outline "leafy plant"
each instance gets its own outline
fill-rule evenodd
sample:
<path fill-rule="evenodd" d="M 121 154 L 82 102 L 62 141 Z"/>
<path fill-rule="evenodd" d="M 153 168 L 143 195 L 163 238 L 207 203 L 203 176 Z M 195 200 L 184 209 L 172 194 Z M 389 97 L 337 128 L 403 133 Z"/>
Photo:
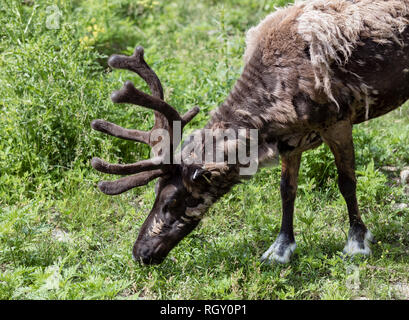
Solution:
<path fill-rule="evenodd" d="M 102 118 L 129 128 L 149 129 L 153 122 L 153 116 L 140 107 L 112 104 L 108 96 L 128 79 L 144 90 L 149 90 L 136 75 L 123 71 L 111 72 L 106 63 L 107 57 L 114 53 L 130 54 L 136 45 L 144 45 L 147 60 L 160 77 L 165 89 L 165 98 L 182 113 L 197 104 L 203 112 L 191 123 L 191 128 L 203 127 L 209 118 L 209 112 L 222 103 L 242 71 L 245 31 L 258 22 L 275 8 L 292 1 L 253 1 L 249 0 L 197 1 L 176 0 L 163 2 L 118 0 L 28 1 L 4 0 L 0 9 L 0 299 L 285 299 L 406 298 L 404 287 L 408 282 L 409 217 L 406 211 L 394 209 L 394 203 L 409 203 L 408 189 L 395 183 L 380 168 L 388 165 L 401 169 L 409 164 L 409 109 L 405 106 L 381 118 L 357 126 L 354 131 L 358 174 L 358 196 L 363 217 L 379 242 L 372 247 L 373 256 L 365 261 L 343 259 L 341 253 L 348 229 L 346 206 L 338 190 L 333 156 L 325 145 L 303 155 L 295 213 L 296 255 L 291 264 L 267 266 L 259 262 L 259 258 L 278 234 L 281 220 L 280 183 L 280 168 L 264 168 L 251 180 L 239 185 L 212 208 L 197 230 L 178 245 L 162 265 L 146 267 L 133 263 L 130 249 L 138 231 L 155 199 L 153 184 L 116 197 L 108 197 L 97 191 L 96 183 L 102 177 L 90 167 L 89 160 L 96 155 L 113 162 L 130 162 L 147 157 L 149 151 L 145 146 L 103 136 L 89 128 L 91 119 Z M 48 28 L 46 23 L 55 5 L 59 13 L 58 28 Z M 349 286 L 354 266 L 359 272 L 359 286 Z"/>

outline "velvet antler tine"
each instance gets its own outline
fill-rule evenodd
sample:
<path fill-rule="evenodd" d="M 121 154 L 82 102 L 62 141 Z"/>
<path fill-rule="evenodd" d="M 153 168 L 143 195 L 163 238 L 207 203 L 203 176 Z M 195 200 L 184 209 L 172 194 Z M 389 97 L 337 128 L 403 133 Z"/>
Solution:
<path fill-rule="evenodd" d="M 150 133 L 145 131 L 137 130 L 133 130 L 123 128 L 115 124 L 101 119 L 91 121 L 91 125 L 92 129 L 99 131 L 106 134 L 120 138 L 144 143 L 149 145 L 149 139 Z"/>
<path fill-rule="evenodd" d="M 137 46 L 132 56 L 118 55 L 112 55 L 108 60 L 108 65 L 114 68 L 125 69 L 130 70 L 137 73 L 141 78 L 145 80 L 149 86 L 153 96 L 157 97 L 162 100 L 164 97 L 163 92 L 163 88 L 159 79 L 156 74 L 149 66 L 144 59 L 144 50 L 142 46 Z"/>
<path fill-rule="evenodd" d="M 161 170 L 155 170 L 151 171 L 143 172 L 135 175 L 129 176 L 113 181 L 102 181 L 98 183 L 98 188 L 104 193 L 108 195 L 115 195 L 120 194 L 129 190 L 135 187 L 141 186 L 145 185 L 151 181 L 163 175 L 165 173 Z"/>
<path fill-rule="evenodd" d="M 144 50 L 142 46 L 137 46 L 132 56 L 117 55 L 113 55 L 109 58 L 108 63 L 112 68 L 116 68 L 125 69 L 135 72 L 149 85 L 152 95 L 153 96 L 162 100 L 164 100 L 163 88 L 160 80 L 156 74 L 149 66 L 144 59 Z M 169 123 L 169 118 L 164 115 L 159 111 L 155 111 L 155 120 L 154 129 L 156 128 L 169 129 L 170 125 L 169 124 L 176 119 L 171 119 Z"/>
<path fill-rule="evenodd" d="M 199 113 L 200 109 L 200 108 L 196 106 L 184 114 L 181 118 L 182 118 L 182 127 L 183 127 L 187 124 Z"/>
<path fill-rule="evenodd" d="M 107 62 L 113 68 L 126 69 L 137 73 L 149 85 L 152 95 L 147 94 L 135 88 L 132 82 L 126 81 L 121 89 L 112 93 L 111 100 L 115 103 L 129 103 L 139 105 L 153 110 L 155 115 L 155 123 L 153 127 L 150 131 L 146 132 L 138 130 L 131 130 L 123 128 L 113 123 L 99 119 L 92 121 L 91 126 L 93 129 L 116 137 L 145 143 L 151 146 L 155 156 L 151 159 L 147 160 L 143 160 L 132 164 L 112 164 L 98 158 L 93 158 L 91 164 L 95 169 L 101 172 L 112 174 L 124 175 L 133 174 L 132 176 L 127 177 L 114 181 L 103 181 L 98 184 L 99 189 L 106 194 L 113 195 L 122 193 L 134 187 L 141 186 L 156 178 L 162 176 L 168 172 L 170 167 L 175 164 L 164 164 L 163 160 L 173 152 L 174 146 L 173 132 L 172 124 L 176 121 L 181 121 L 182 128 L 188 123 L 198 114 L 199 108 L 195 107 L 182 116 L 171 106 L 164 101 L 163 87 L 157 75 L 149 66 L 144 59 L 144 48 L 137 46 L 132 56 L 118 55 L 112 55 Z M 169 145 L 166 151 L 165 149 L 156 147 L 161 140 L 151 139 L 155 129 L 161 129 L 169 132 L 170 136 Z"/>
<path fill-rule="evenodd" d="M 115 103 L 130 103 L 146 107 L 159 112 L 165 116 L 169 123 L 171 123 L 174 121 L 182 121 L 182 120 L 178 112 L 172 107 L 162 100 L 156 97 L 147 94 L 135 88 L 131 81 L 126 81 L 122 89 L 113 92 L 111 96 L 111 100 Z"/>
<path fill-rule="evenodd" d="M 148 160 L 143 160 L 136 163 L 130 164 L 112 164 L 105 161 L 99 158 L 95 157 L 91 160 L 91 164 L 93 168 L 101 172 L 105 173 L 123 175 L 139 173 L 145 171 L 149 171 L 162 168 L 165 166 L 162 162 L 162 158 L 158 157 L 153 158 Z"/>

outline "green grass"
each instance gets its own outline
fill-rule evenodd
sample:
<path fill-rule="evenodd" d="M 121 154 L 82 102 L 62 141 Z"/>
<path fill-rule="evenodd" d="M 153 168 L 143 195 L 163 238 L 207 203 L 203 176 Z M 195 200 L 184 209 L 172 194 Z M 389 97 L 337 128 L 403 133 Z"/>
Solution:
<path fill-rule="evenodd" d="M 144 45 L 146 58 L 162 80 L 167 100 L 182 113 L 197 104 L 203 111 L 191 124 L 191 129 L 203 126 L 209 118 L 209 112 L 222 102 L 241 73 L 245 31 L 274 9 L 274 5 L 283 5 L 288 1 L 215 0 L 197 1 L 180 0 L 161 2 L 145 0 L 84 1 L 24 1 L 2 0 L 0 10 L 0 299 L 347 299 L 358 298 L 381 299 L 409 298 L 409 210 L 394 210 L 394 203 L 409 203 L 408 189 L 393 182 L 398 174 L 381 171 L 387 165 L 402 168 L 409 165 L 409 107 L 403 107 L 385 116 L 355 128 L 359 202 L 363 218 L 379 242 L 372 247 L 373 255 L 366 259 L 344 259 L 340 253 L 346 240 L 348 225 L 346 207 L 336 185 L 336 172 L 332 155 L 325 146 L 304 154 L 295 213 L 296 255 L 290 264 L 267 266 L 258 260 L 278 234 L 281 216 L 279 189 L 280 168 L 262 169 L 252 180 L 236 187 L 209 211 L 199 228 L 181 242 L 160 266 L 140 266 L 131 260 L 131 249 L 138 231 L 154 201 L 153 183 L 115 197 L 103 196 L 95 185 L 104 176 L 91 169 L 89 159 L 97 155 L 112 162 L 128 162 L 147 157 L 150 150 L 144 146 L 106 136 L 92 131 L 89 124 L 92 119 L 103 118 L 129 128 L 147 129 L 153 124 L 153 115 L 142 108 L 112 104 L 108 96 L 128 78 L 146 91 L 147 87 L 137 76 L 125 71 L 110 72 L 105 59 L 112 53 L 131 53 L 135 45 Z M 61 12 L 58 29 L 48 29 L 46 23 L 53 11 L 46 10 L 55 4 Z"/>

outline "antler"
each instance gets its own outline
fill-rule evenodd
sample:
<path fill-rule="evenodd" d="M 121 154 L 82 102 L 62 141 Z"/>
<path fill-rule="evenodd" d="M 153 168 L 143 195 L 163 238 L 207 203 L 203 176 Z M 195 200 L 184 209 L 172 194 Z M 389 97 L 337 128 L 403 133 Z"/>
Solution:
<path fill-rule="evenodd" d="M 196 116 L 199 111 L 199 107 L 195 107 L 182 116 L 171 106 L 164 101 L 163 88 L 161 83 L 155 72 L 151 69 L 144 59 L 144 50 L 141 46 L 137 46 L 132 56 L 117 55 L 113 55 L 109 58 L 108 63 L 112 68 L 125 69 L 135 72 L 149 85 L 152 95 L 149 95 L 135 88 L 132 82 L 126 81 L 123 88 L 112 93 L 111 100 L 115 103 L 129 103 L 139 105 L 154 110 L 155 118 L 155 123 L 153 127 L 150 131 L 133 130 L 123 128 L 113 123 L 99 119 L 91 121 L 91 126 L 93 129 L 119 138 L 141 142 L 153 147 L 159 142 L 151 137 L 152 133 L 155 129 L 163 129 L 169 131 L 170 141 L 168 152 L 173 153 L 173 147 L 178 147 L 172 145 L 173 139 L 173 123 L 179 120 L 182 128 Z M 135 174 L 115 181 L 103 181 L 98 184 L 99 189 L 106 194 L 112 195 L 121 193 L 135 187 L 144 185 L 156 178 L 165 174 L 173 164 L 164 164 L 166 152 L 153 149 L 155 157 L 148 160 L 144 160 L 131 164 L 110 164 L 98 158 L 93 158 L 91 164 L 95 169 L 101 172 L 113 174 L 124 175 Z"/>

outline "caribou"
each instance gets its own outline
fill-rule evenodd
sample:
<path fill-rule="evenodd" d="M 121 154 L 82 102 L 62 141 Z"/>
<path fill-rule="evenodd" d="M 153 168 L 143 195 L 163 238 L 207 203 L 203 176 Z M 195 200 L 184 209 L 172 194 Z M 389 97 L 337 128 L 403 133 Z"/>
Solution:
<path fill-rule="evenodd" d="M 247 32 L 243 72 L 223 103 L 211 112 L 211 116 L 206 126 L 182 141 L 181 132 L 200 110 L 197 106 L 183 115 L 165 101 L 161 81 L 145 61 L 143 48 L 138 46 L 132 56 L 114 55 L 107 60 L 110 67 L 129 70 L 137 73 L 150 87 L 151 95 L 139 90 L 129 81 L 111 96 L 112 102 L 138 105 L 154 110 L 155 122 L 151 131 L 130 130 L 101 119 L 91 121 L 92 128 L 108 135 L 147 144 L 152 147 L 152 158 L 131 164 L 112 164 L 98 158 L 92 158 L 91 165 L 100 172 L 126 176 L 114 181 L 101 181 L 97 186 L 106 195 L 116 195 L 158 179 L 155 186 L 156 198 L 151 211 L 141 227 L 132 251 L 134 259 L 145 264 L 159 264 L 177 244 L 197 226 L 209 207 L 229 191 L 235 185 L 252 177 L 257 170 L 244 170 L 281 161 L 281 177 L 282 219 L 280 231 L 275 241 L 260 258 L 267 263 L 288 263 L 296 247 L 293 229 L 294 202 L 296 197 L 298 175 L 302 152 L 326 143 L 333 154 L 338 173 L 338 186 L 347 206 L 350 227 L 344 252 L 349 255 L 361 254 L 369 255 L 373 237 L 361 218 L 357 201 L 354 150 L 352 130 L 353 125 L 381 116 L 401 106 L 409 97 L 409 0 L 312 0 L 300 1 L 275 11 Z M 240 147 L 248 162 L 228 161 L 228 155 L 239 155 Z M 225 135 L 226 130 L 234 135 Z"/>

